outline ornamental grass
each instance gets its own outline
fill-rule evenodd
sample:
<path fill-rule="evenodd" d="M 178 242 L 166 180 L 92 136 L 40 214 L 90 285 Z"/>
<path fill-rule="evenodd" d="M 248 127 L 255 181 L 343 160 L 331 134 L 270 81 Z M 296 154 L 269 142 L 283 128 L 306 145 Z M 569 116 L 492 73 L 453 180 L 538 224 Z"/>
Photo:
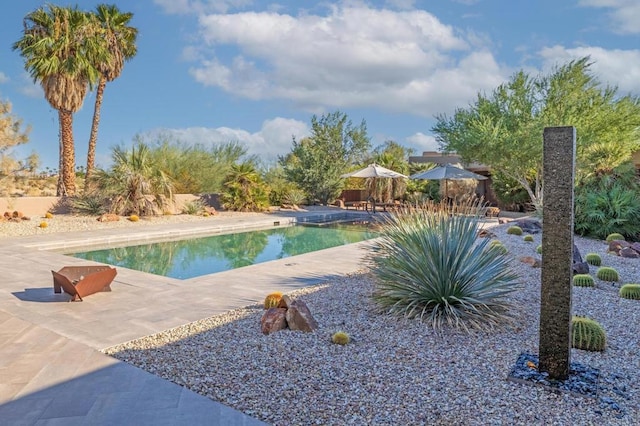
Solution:
<path fill-rule="evenodd" d="M 490 246 L 487 239 L 477 238 L 480 222 L 480 202 L 470 202 L 464 205 L 451 207 L 444 203 L 431 203 L 423 205 L 421 209 L 404 209 L 389 216 L 381 230 L 381 238 L 377 240 L 378 247 L 369 257 L 376 280 L 376 288 L 373 297 L 382 312 L 423 320 L 436 330 L 448 326 L 470 332 L 474 330 L 490 330 L 510 324 L 512 317 L 506 296 L 519 287 L 516 273 L 509 267 L 511 257 L 498 248 Z"/>

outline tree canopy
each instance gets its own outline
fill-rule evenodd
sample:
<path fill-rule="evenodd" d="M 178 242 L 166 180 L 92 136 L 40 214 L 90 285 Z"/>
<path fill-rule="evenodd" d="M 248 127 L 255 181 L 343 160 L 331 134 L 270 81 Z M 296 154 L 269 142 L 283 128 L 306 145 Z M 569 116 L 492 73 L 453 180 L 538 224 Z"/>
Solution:
<path fill-rule="evenodd" d="M 319 117 L 314 115 L 311 120 L 312 127 L 310 136 L 299 141 L 293 138 L 293 145 L 290 153 L 280 159 L 288 179 L 296 184 L 304 191 L 310 200 L 316 200 L 323 204 L 328 204 L 338 196 L 344 184 L 344 180 L 339 177 L 348 171 L 352 165 L 360 164 L 365 159 L 371 144 L 367 135 L 366 124 L 364 119 L 359 126 L 354 126 L 345 113 L 337 111 Z"/>
<path fill-rule="evenodd" d="M 632 153 L 640 148 L 640 102 L 638 97 L 630 95 L 620 96 L 616 87 L 603 86 L 590 71 L 591 64 L 587 56 L 556 68 L 547 75 L 532 76 L 524 71 L 519 71 L 507 82 L 499 86 L 490 94 L 478 94 L 476 101 L 468 107 L 457 109 L 452 116 L 436 115 L 437 122 L 432 129 L 443 151 L 458 152 L 465 162 L 477 161 L 491 167 L 495 179 L 507 178 L 516 182 L 527 191 L 533 204 L 538 207 L 542 205 L 543 192 L 542 171 L 542 135 L 544 127 L 563 126 L 575 126 L 577 136 L 577 175 L 578 181 L 594 174 L 603 174 L 630 160 Z"/>

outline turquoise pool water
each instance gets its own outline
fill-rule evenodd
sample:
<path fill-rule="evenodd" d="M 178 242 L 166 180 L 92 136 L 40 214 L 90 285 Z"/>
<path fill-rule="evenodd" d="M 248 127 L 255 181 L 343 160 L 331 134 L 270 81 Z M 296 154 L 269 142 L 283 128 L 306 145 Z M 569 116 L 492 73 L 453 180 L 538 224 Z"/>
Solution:
<path fill-rule="evenodd" d="M 225 234 L 187 240 L 163 242 L 66 254 L 71 256 L 173 278 L 186 279 L 306 253 L 361 241 L 376 237 L 376 233 L 372 229 L 361 226 L 335 224 L 326 226 L 291 226 L 231 234 Z"/>

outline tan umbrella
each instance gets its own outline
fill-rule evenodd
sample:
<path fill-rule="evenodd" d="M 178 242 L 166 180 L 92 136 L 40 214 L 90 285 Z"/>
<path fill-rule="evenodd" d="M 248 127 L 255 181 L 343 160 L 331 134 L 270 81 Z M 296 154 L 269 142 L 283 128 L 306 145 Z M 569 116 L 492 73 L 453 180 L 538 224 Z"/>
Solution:
<path fill-rule="evenodd" d="M 487 177 L 455 166 L 451 164 L 445 164 L 445 165 L 434 168 L 430 170 L 418 173 L 410 176 L 410 179 L 439 180 L 445 180 L 445 198 L 447 198 L 447 181 L 450 180 L 473 179 L 478 180 L 485 180 Z"/>
<path fill-rule="evenodd" d="M 352 172 L 341 175 L 342 178 L 356 177 L 357 178 L 372 178 L 373 180 L 371 187 L 375 194 L 376 182 L 377 178 L 409 178 L 405 175 L 383 167 L 374 163 L 373 163 L 362 169 Z M 373 199 L 373 204 L 372 209 L 375 214 L 375 199 Z"/>

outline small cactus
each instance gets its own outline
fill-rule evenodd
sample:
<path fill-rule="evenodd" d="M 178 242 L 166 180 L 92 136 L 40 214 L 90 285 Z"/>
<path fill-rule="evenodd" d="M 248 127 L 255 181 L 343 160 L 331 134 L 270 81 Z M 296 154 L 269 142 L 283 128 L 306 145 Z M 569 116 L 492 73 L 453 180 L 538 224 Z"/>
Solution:
<path fill-rule="evenodd" d="M 617 271 L 613 268 L 609 267 L 603 267 L 599 268 L 596 275 L 598 279 L 602 280 L 603 281 L 616 282 L 620 280 L 619 275 Z"/>
<path fill-rule="evenodd" d="M 282 298 L 282 292 L 272 292 L 265 297 L 264 304 L 264 309 L 266 310 L 273 307 L 277 307 Z"/>
<path fill-rule="evenodd" d="M 39 227 L 43 229 L 48 227 L 48 223 L 43 221 L 43 223 L 42 221 L 39 225 Z"/>
<path fill-rule="evenodd" d="M 606 241 L 609 242 L 616 240 L 625 241 L 625 239 L 623 235 L 619 233 L 611 233 L 606 237 Z"/>
<path fill-rule="evenodd" d="M 620 288 L 619 292 L 619 296 L 626 299 L 636 300 L 640 300 L 640 284 L 625 284 Z"/>
<path fill-rule="evenodd" d="M 498 250 L 500 253 L 504 254 L 508 253 L 508 249 L 498 240 L 494 240 L 489 244 L 489 248 L 492 249 Z"/>
<path fill-rule="evenodd" d="M 129 218 L 129 219 L 131 222 L 135 222 L 139 221 L 139 216 L 135 215 L 131 215 Z"/>
<path fill-rule="evenodd" d="M 585 258 L 586 262 L 591 265 L 596 266 L 601 266 L 602 260 L 599 254 L 595 253 L 588 253 Z"/>
<path fill-rule="evenodd" d="M 521 227 L 517 226 L 513 225 L 515 226 L 510 226 L 507 230 L 507 234 L 520 236 L 521 235 L 523 234 L 523 231 Z"/>
<path fill-rule="evenodd" d="M 536 251 L 538 254 L 542 254 L 542 245 L 538 245 L 536 249 Z"/>
<path fill-rule="evenodd" d="M 574 316 L 572 320 L 572 331 L 571 335 L 572 339 L 572 347 L 578 349 L 590 351 L 602 351 L 605 349 L 606 341 L 606 336 L 604 331 L 600 324 L 594 320 L 584 317 Z"/>
<path fill-rule="evenodd" d="M 532 242 L 534 241 L 534 237 L 531 235 L 526 235 L 523 237 L 523 241 L 528 242 Z"/>
<path fill-rule="evenodd" d="M 50 212 L 46 212 L 44 217 L 47 219 L 49 219 L 53 218 L 53 214 Z"/>
<path fill-rule="evenodd" d="M 588 274 L 577 274 L 573 276 L 573 284 L 574 286 L 583 287 L 593 287 L 595 286 L 595 282 L 592 276 Z"/>
<path fill-rule="evenodd" d="M 338 331 L 332 335 L 332 339 L 331 339 L 333 343 L 341 345 L 345 345 L 349 343 L 351 339 L 350 340 L 350 336 L 347 333 L 342 331 Z"/>

